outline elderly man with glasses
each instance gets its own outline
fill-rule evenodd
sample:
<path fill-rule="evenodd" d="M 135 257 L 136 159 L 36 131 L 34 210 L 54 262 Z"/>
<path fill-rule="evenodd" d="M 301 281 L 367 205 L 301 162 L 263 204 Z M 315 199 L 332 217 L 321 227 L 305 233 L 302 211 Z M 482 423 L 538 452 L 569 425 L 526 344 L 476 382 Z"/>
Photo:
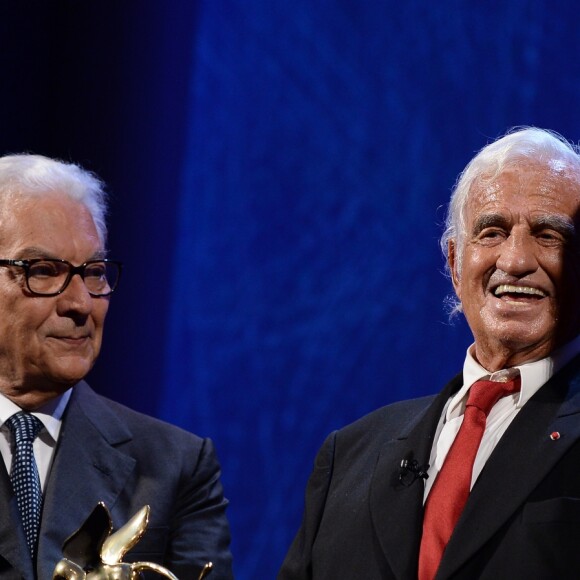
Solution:
<path fill-rule="evenodd" d="M 231 578 L 231 560 L 226 505 L 220 481 L 220 469 L 211 442 L 135 412 L 94 393 L 83 380 L 92 367 L 100 351 L 104 323 L 110 299 L 120 279 L 122 263 L 106 258 L 106 202 L 102 184 L 95 176 L 75 165 L 33 155 L 13 155 L 0 158 L 0 428 L 0 578 L 49 579 L 62 556 L 62 544 L 89 516 L 100 501 L 109 508 L 114 529 L 122 525 L 144 505 L 152 507 L 147 531 L 136 547 L 134 559 L 161 564 L 180 578 L 197 578 L 206 562 L 213 562 L 212 580 Z"/>

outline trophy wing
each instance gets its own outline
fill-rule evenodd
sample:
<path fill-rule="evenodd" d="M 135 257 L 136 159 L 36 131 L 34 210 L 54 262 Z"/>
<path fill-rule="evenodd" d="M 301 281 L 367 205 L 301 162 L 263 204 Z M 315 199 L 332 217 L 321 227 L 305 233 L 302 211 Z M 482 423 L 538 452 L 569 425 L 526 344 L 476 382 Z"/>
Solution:
<path fill-rule="evenodd" d="M 112 523 L 109 512 L 104 503 L 100 502 L 94 509 L 79 529 L 72 534 L 63 544 L 63 557 L 67 560 L 76 564 L 83 569 L 88 567 L 97 566 L 100 562 L 100 553 L 103 542 L 112 530 Z"/>
<path fill-rule="evenodd" d="M 125 554 L 138 542 L 145 532 L 149 518 L 150 507 L 145 505 L 125 524 L 115 532 L 107 537 L 103 543 L 100 553 L 101 560 L 104 564 L 113 565 L 121 562 Z"/>

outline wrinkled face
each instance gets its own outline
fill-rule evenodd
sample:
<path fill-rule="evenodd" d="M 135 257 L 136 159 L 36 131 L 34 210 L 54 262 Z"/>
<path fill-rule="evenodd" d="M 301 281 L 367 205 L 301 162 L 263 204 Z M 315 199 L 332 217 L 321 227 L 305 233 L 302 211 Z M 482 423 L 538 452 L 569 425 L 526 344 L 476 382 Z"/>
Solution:
<path fill-rule="evenodd" d="M 53 297 L 32 296 L 26 288 L 23 268 L 9 266 L 0 268 L 0 390 L 8 396 L 19 396 L 24 392 L 39 392 L 51 396 L 58 394 L 81 379 L 89 372 L 100 350 L 104 322 L 108 307 L 108 298 L 94 298 L 89 295 L 80 276 L 75 275 L 63 293 Z M 85 206 L 61 194 L 56 193 L 43 197 L 31 197 L 8 203 L 0 211 L 0 258 L 13 259 L 25 259 L 45 257 L 65 259 L 77 266 L 92 258 L 102 257 L 104 249 L 99 241 L 93 220 Z"/>
<path fill-rule="evenodd" d="M 466 208 L 466 234 L 463 248 L 455 248 L 452 241 L 449 248 L 449 259 L 455 290 L 462 303 L 464 313 L 475 338 L 476 357 L 482 365 L 490 371 L 542 358 L 580 332 L 580 253 L 578 234 L 580 223 L 580 176 L 577 169 L 556 160 L 547 163 L 525 162 L 508 167 L 495 179 L 479 179 L 472 186 Z M 463 256 L 461 273 L 457 269 L 457 254 L 462 250 Z"/>

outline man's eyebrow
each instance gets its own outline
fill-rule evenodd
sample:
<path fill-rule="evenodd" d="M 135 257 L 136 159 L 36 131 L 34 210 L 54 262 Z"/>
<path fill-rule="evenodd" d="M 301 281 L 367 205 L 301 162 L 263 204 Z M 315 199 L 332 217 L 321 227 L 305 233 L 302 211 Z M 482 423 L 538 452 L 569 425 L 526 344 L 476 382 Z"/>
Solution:
<path fill-rule="evenodd" d="M 479 215 L 474 222 L 472 230 L 473 236 L 478 234 L 485 229 L 489 227 L 509 228 L 509 219 L 505 216 L 501 214 L 497 213 L 488 213 Z"/>
<path fill-rule="evenodd" d="M 50 252 L 48 252 L 44 249 L 35 246 L 31 246 L 22 249 L 17 252 L 16 258 L 21 259 L 44 258 L 56 258 L 56 256 L 50 255 Z"/>
<path fill-rule="evenodd" d="M 534 229 L 544 228 L 548 228 L 558 232 L 568 238 L 576 237 L 577 234 L 575 225 L 573 221 L 569 216 L 556 214 L 551 214 L 549 215 L 543 215 L 536 218 L 532 225 Z"/>
<path fill-rule="evenodd" d="M 56 259 L 62 259 L 62 258 L 45 249 L 33 246 L 29 246 L 31 247 L 26 247 L 18 251 L 15 258 L 20 259 L 35 259 L 39 258 Z M 106 250 L 97 250 L 88 260 L 98 260 L 106 258 Z"/>

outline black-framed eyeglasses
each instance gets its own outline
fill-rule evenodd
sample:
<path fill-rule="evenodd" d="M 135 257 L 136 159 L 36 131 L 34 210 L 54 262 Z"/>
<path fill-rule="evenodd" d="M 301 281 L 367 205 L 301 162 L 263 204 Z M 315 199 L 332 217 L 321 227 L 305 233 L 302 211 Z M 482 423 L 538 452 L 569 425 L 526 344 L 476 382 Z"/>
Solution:
<path fill-rule="evenodd" d="M 16 266 L 24 269 L 27 288 L 33 295 L 42 296 L 55 296 L 62 293 L 67 287 L 74 275 L 79 274 L 83 280 L 90 295 L 94 297 L 101 297 L 111 295 L 117 287 L 121 275 L 122 267 L 122 262 L 106 259 L 90 260 L 76 267 L 69 262 L 61 259 L 37 258 L 33 259 L 0 259 L 0 266 Z"/>

